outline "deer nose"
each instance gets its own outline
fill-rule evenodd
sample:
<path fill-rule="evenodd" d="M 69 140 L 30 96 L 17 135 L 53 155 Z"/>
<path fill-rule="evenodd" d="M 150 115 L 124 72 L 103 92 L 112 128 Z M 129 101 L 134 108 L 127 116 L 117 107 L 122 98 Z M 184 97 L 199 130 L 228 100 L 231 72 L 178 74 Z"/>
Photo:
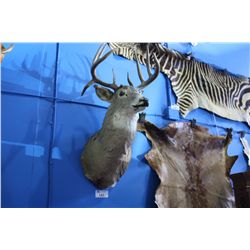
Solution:
<path fill-rule="evenodd" d="M 142 103 L 146 106 L 149 106 L 149 102 L 147 98 L 143 97 L 144 98 L 140 98 L 140 102 L 144 102 Z"/>

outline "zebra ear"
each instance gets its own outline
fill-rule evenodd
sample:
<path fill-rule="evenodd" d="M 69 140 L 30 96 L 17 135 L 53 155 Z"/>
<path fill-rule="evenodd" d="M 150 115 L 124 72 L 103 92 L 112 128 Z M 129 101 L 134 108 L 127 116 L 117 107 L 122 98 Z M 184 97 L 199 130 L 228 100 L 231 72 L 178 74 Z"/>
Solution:
<path fill-rule="evenodd" d="M 104 101 L 111 102 L 114 94 L 112 91 L 106 88 L 100 87 L 96 85 L 95 86 L 94 85 L 95 89 L 97 95 L 100 99 Z"/>

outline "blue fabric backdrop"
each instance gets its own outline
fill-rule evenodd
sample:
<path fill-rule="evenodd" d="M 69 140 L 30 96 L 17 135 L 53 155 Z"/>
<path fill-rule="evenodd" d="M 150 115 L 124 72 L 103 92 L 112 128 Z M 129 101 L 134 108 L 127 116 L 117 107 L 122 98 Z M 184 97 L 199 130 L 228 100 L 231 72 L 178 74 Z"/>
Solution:
<path fill-rule="evenodd" d="M 96 97 L 94 88 L 89 88 L 84 96 L 80 96 L 82 88 L 91 78 L 89 68 L 99 44 L 95 43 L 71 43 L 63 44 L 16 43 L 12 52 L 5 57 L 1 66 L 2 98 L 1 108 L 2 114 L 2 146 L 1 150 L 2 170 L 1 183 L 2 207 L 156 207 L 154 200 L 154 194 L 159 182 L 158 178 L 146 162 L 143 157 L 150 147 L 144 135 L 137 133 L 133 146 L 133 153 L 132 160 L 127 171 L 115 188 L 109 190 L 109 199 L 95 199 L 95 188 L 82 174 L 80 163 L 80 154 L 86 142 L 101 126 L 108 105 Z M 250 141 L 250 130 L 246 124 L 222 118 L 201 109 L 193 110 L 185 119 L 181 118 L 178 111 L 173 108 L 176 102 L 176 98 L 166 77 L 161 74 L 155 82 L 145 89 L 144 95 L 150 100 L 150 105 L 146 110 L 148 120 L 161 127 L 166 125 L 172 120 L 189 120 L 195 118 L 198 123 L 209 128 L 210 132 L 215 134 L 226 135 L 226 128 L 233 128 L 233 140 L 228 151 L 229 155 L 240 155 L 231 173 L 247 171 L 247 160 L 243 153 L 242 146 L 239 139 L 239 131 L 245 131 L 248 141 Z M 199 59 L 226 69 L 234 73 L 250 76 L 250 44 L 245 43 L 201 43 L 194 47 L 187 43 L 168 43 L 169 47 L 185 53 L 192 51 L 194 56 Z M 98 73 L 105 81 L 112 81 L 112 67 L 116 73 L 118 83 L 126 83 L 127 72 L 130 72 L 132 81 L 139 83 L 134 62 L 112 55 L 98 68 Z"/>

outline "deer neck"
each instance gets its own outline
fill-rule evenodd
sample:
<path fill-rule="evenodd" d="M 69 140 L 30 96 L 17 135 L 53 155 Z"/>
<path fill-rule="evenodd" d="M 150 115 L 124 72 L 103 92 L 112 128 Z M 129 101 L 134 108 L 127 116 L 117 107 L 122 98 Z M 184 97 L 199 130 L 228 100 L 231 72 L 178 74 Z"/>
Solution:
<path fill-rule="evenodd" d="M 123 136 L 129 140 L 133 140 L 136 132 L 137 126 L 137 122 L 139 117 L 138 113 L 133 113 L 126 110 L 117 110 L 111 107 L 110 107 L 107 112 L 103 123 L 102 130 L 102 131 L 106 132 L 107 131 L 114 131 L 118 132 L 121 136 Z"/>

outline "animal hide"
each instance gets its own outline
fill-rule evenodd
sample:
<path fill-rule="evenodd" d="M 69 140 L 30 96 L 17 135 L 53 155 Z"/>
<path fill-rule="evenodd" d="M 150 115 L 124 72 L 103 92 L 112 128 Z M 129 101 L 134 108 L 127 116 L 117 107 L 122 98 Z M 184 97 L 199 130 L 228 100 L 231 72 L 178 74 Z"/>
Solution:
<path fill-rule="evenodd" d="M 248 165 L 250 168 L 250 148 L 248 142 L 245 137 L 240 137 L 241 143 L 242 143 L 245 155 L 248 157 Z"/>
<path fill-rule="evenodd" d="M 242 76 L 235 75 L 225 70 L 221 70 L 213 66 L 197 60 L 189 55 L 182 54 L 176 51 L 168 49 L 160 44 L 154 43 L 150 43 L 149 51 L 151 55 L 150 61 L 152 68 L 155 64 L 151 56 L 155 54 L 160 63 L 161 68 L 161 72 L 168 76 L 171 82 L 172 87 L 177 97 L 177 103 L 179 107 L 181 115 L 184 117 L 192 110 L 200 107 L 212 112 L 220 116 L 233 120 L 247 122 L 250 126 L 250 78 Z M 139 62 L 145 65 L 146 59 L 146 44 L 140 43 L 109 43 L 115 54 L 123 56 L 131 60 L 136 60 L 135 51 Z"/>
<path fill-rule="evenodd" d="M 146 136 L 152 144 L 152 148 L 145 156 L 151 167 L 155 170 L 161 181 L 155 196 L 156 203 L 160 208 L 165 207 L 179 208 L 180 207 L 196 208 L 217 207 L 235 207 L 234 198 L 228 175 L 230 170 L 238 156 L 229 157 L 227 154 L 227 149 L 231 139 L 230 134 L 226 137 L 212 135 L 208 133 L 208 129 L 190 123 L 176 122 L 170 124 L 165 128 L 161 129 L 152 124 L 141 117 L 138 124 L 138 130 L 145 132 Z"/>

